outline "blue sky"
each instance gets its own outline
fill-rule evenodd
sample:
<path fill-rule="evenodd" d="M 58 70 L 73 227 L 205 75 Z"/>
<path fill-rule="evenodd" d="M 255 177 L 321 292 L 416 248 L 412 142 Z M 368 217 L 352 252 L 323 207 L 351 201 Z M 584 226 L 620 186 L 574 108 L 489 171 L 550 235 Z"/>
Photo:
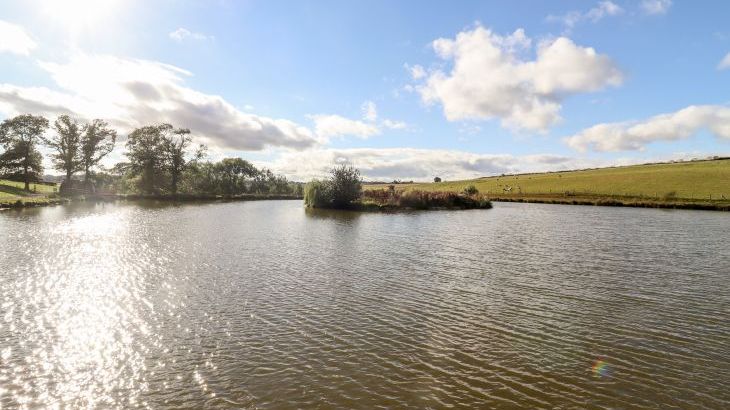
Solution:
<path fill-rule="evenodd" d="M 723 1 L 477 1 L 447 2 L 397 1 L 213 1 L 69 0 L 62 5 L 52 0 L 0 2 L 0 119 L 28 111 L 53 118 L 64 111 L 83 119 L 102 117 L 111 121 L 122 135 L 142 124 L 165 121 L 191 129 L 198 140 L 210 145 L 211 159 L 238 155 L 300 180 L 323 174 L 334 162 L 351 161 L 371 179 L 404 179 L 459 178 L 500 173 L 574 168 L 730 154 L 730 3 Z M 109 162 L 123 160 L 123 137 Z"/>

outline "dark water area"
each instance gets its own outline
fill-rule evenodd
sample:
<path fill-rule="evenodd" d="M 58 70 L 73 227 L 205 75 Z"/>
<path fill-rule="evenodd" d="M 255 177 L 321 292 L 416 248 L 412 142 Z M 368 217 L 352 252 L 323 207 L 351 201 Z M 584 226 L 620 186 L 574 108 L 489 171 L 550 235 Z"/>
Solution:
<path fill-rule="evenodd" d="M 429 408 L 730 409 L 730 214 L 717 212 L 499 203 L 491 210 L 388 213 L 306 212 L 298 200 L 180 205 L 146 203 L 88 204 L 0 212 L 0 408 Z"/>

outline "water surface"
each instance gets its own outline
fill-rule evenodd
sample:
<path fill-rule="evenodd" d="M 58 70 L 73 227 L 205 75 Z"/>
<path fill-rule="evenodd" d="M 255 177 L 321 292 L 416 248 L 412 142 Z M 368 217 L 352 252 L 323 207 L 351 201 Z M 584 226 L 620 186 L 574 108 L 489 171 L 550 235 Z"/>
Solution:
<path fill-rule="evenodd" d="M 582 408 L 730 408 L 730 213 L 499 203 L 491 210 L 367 214 L 303 211 L 300 201 L 269 201 L 175 206 L 126 203 L 71 206 L 0 212 L 0 408 L 79 407 L 118 408 L 375 408 L 379 407 Z"/>

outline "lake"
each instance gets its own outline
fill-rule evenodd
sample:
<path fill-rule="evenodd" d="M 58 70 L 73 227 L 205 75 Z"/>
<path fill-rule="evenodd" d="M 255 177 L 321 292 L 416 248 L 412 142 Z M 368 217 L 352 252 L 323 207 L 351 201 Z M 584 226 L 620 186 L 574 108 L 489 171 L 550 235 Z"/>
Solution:
<path fill-rule="evenodd" d="M 501 408 L 665 408 L 720 409 L 730 405 L 730 213 L 509 203 L 498 203 L 490 210 L 365 214 L 304 210 L 299 200 L 178 205 L 147 203 L 86 204 L 0 212 L 0 407 L 197 408 L 435 408 L 458 407 Z"/>

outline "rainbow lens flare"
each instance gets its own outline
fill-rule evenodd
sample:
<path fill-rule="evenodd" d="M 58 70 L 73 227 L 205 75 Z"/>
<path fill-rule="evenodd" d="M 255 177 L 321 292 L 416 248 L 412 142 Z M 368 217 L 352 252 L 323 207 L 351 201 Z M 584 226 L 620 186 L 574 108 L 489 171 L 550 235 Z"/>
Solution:
<path fill-rule="evenodd" d="M 595 376 L 600 377 L 604 377 L 609 376 L 610 369 L 608 363 L 601 359 L 598 359 L 594 364 L 592 367 L 592 371 Z"/>

